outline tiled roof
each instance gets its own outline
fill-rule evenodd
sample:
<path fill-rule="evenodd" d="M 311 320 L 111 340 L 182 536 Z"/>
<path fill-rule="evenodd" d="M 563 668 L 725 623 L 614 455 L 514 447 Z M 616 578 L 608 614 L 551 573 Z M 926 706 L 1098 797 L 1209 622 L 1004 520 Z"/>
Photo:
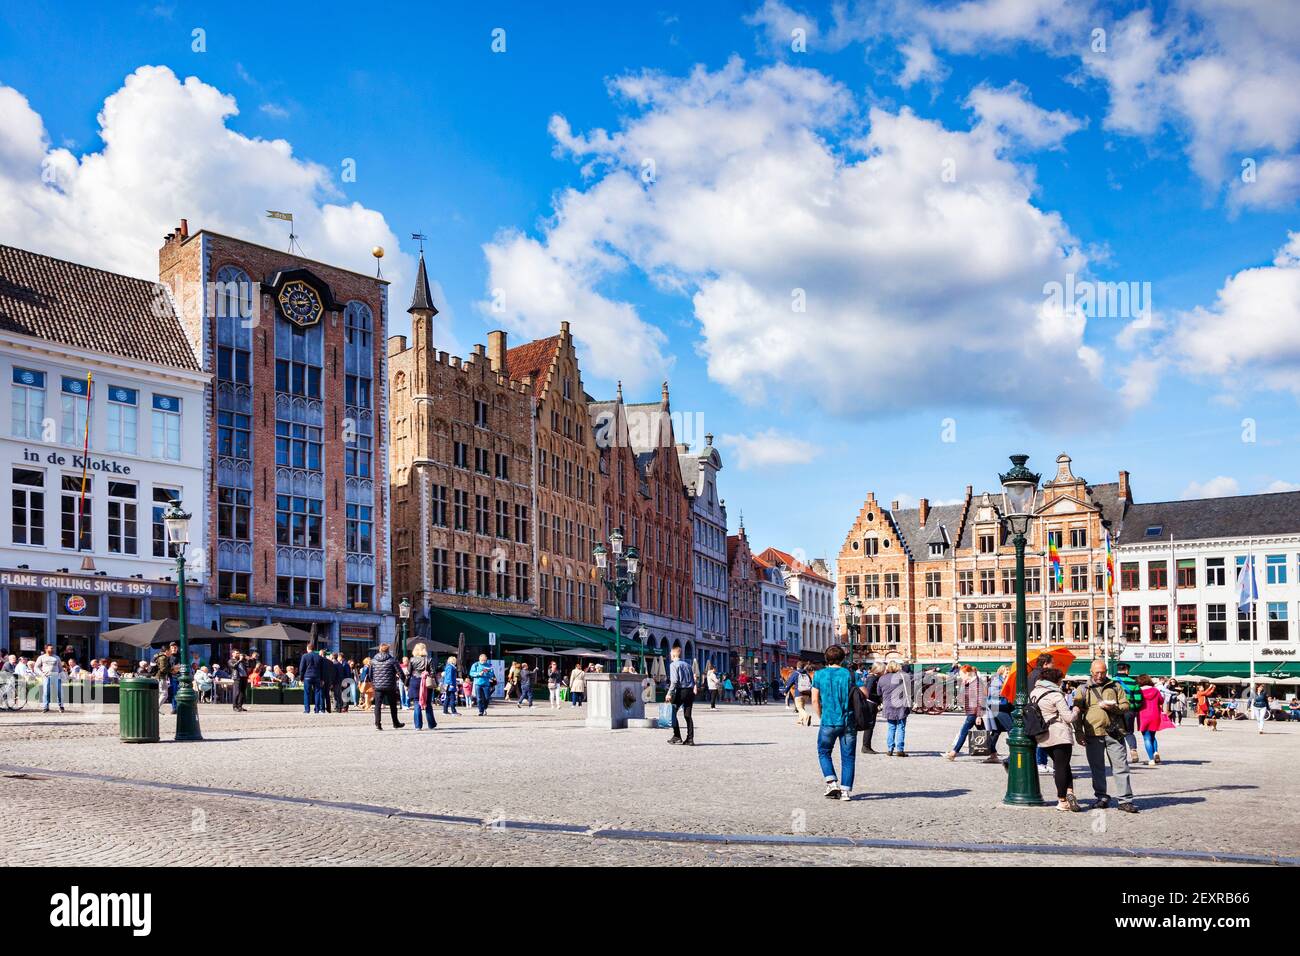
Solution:
<path fill-rule="evenodd" d="M 0 332 L 25 335 L 86 350 L 107 353 L 149 363 L 196 371 L 200 369 L 192 348 L 180 324 L 165 286 L 0 244 Z"/>
<path fill-rule="evenodd" d="M 770 547 L 761 552 L 755 559 L 765 561 L 769 566 L 775 566 L 779 563 L 784 565 L 794 573 L 816 580 L 829 586 L 833 586 L 833 583 L 812 570 L 809 566 L 799 561 L 789 554 L 778 549 Z"/>
<path fill-rule="evenodd" d="M 1275 493 L 1140 504 L 1132 505 L 1124 519 L 1121 544 L 1133 544 L 1153 540 L 1195 540 L 1262 535 L 1293 534 L 1300 532 L 1300 492 L 1280 492 Z M 1148 538 L 1147 529 L 1160 528 Z"/>
<path fill-rule="evenodd" d="M 545 382 L 545 373 L 552 363 L 561 340 L 558 334 L 526 343 L 507 350 L 506 361 L 510 376 L 513 380 L 521 380 L 528 375 L 532 375 L 534 396 L 540 396 Z"/>
<path fill-rule="evenodd" d="M 935 505 L 930 507 L 925 526 L 921 526 L 919 508 L 903 509 L 887 512 L 907 551 L 915 559 L 927 559 L 929 555 L 929 545 L 933 542 L 941 542 L 950 547 L 955 546 L 962 531 L 960 523 L 965 504 L 960 503 L 949 505 Z M 945 550 L 944 557 L 950 556 L 950 551 Z"/>

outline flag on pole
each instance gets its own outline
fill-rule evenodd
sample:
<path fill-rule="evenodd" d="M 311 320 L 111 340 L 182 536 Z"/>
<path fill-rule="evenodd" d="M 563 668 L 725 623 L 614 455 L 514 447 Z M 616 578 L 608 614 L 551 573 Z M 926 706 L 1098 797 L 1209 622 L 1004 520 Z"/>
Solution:
<path fill-rule="evenodd" d="M 293 222 L 293 214 L 287 212 L 267 210 L 267 217 L 286 221 Z"/>
<path fill-rule="evenodd" d="M 1258 590 L 1253 561 L 1253 555 L 1249 555 L 1239 570 L 1238 575 L 1238 604 L 1239 610 L 1249 612 L 1252 606 L 1258 599 Z"/>
<path fill-rule="evenodd" d="M 1108 530 L 1105 533 L 1105 552 L 1106 556 L 1105 567 L 1105 580 L 1106 592 L 1108 596 L 1114 595 L 1115 570 L 1114 555 L 1112 547 L 1112 540 Z"/>
<path fill-rule="evenodd" d="M 1055 539 L 1049 532 L 1049 558 L 1050 568 L 1057 590 L 1062 590 L 1064 583 L 1064 574 L 1059 552 Z"/>

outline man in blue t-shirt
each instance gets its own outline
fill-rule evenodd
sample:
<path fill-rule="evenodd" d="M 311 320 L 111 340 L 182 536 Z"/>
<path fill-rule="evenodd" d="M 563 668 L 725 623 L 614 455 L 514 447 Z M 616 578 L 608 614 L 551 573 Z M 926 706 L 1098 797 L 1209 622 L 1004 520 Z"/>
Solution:
<path fill-rule="evenodd" d="M 838 645 L 833 645 L 824 652 L 828 667 L 818 670 L 812 680 L 812 709 L 819 717 L 819 728 L 817 744 L 819 762 L 826 785 L 825 796 L 829 799 L 850 800 L 854 781 L 856 733 L 851 706 L 851 694 L 855 692 L 853 677 L 849 671 L 840 666 L 845 657 L 845 650 Z M 838 784 L 831 752 L 837 740 L 839 744 L 841 763 L 841 773 Z"/>
<path fill-rule="evenodd" d="M 479 660 L 471 666 L 469 675 L 473 683 L 475 698 L 478 709 L 478 716 L 484 716 L 487 712 L 491 695 L 491 685 L 495 678 L 494 670 L 488 661 L 488 654 L 484 653 L 479 655 Z"/>

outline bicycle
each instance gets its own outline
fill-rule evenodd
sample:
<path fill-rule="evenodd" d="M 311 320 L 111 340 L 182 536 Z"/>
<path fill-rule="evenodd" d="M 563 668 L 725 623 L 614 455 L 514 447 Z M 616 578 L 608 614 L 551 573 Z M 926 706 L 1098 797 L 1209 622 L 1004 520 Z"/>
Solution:
<path fill-rule="evenodd" d="M 23 709 L 29 696 L 29 689 L 25 679 L 21 684 L 13 673 L 7 672 L 0 672 L 0 708 L 10 711 L 15 711 Z"/>

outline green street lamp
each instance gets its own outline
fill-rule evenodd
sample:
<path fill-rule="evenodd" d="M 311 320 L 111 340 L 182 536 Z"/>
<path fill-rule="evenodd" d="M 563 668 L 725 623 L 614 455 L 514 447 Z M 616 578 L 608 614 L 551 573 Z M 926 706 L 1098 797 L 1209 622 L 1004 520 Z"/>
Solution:
<path fill-rule="evenodd" d="M 401 624 L 400 640 L 401 644 L 400 650 L 399 659 L 407 656 L 407 645 L 409 637 L 409 624 L 411 612 L 411 605 L 408 598 L 403 598 L 399 604 L 399 613 Z"/>
<path fill-rule="evenodd" d="M 1034 755 L 1034 742 L 1025 734 L 1024 711 L 1028 703 L 1027 645 L 1025 575 L 1025 552 L 1029 529 L 1032 522 L 1036 494 L 1040 476 L 1031 472 L 1025 467 L 1028 455 L 1011 455 L 1012 469 L 1000 477 L 1003 488 L 1002 520 L 1011 535 L 1016 555 L 1016 683 L 1013 726 L 1008 738 L 1009 754 L 1007 789 L 1003 803 L 1028 807 L 1041 805 L 1042 798 Z"/>
<path fill-rule="evenodd" d="M 616 653 L 615 672 L 622 672 L 621 644 L 621 608 L 635 582 L 639 567 L 640 556 L 636 546 L 629 546 L 624 553 L 624 535 L 621 528 L 616 528 L 610 533 L 608 550 L 598 543 L 593 550 L 593 558 L 605 587 L 613 599 L 615 610 L 615 631 Z M 610 573 L 606 576 L 607 567 Z"/>
<path fill-rule="evenodd" d="M 649 634 L 649 630 L 644 623 L 639 623 L 636 633 L 638 641 L 640 645 L 640 673 L 647 674 L 645 655 L 645 648 L 647 639 Z"/>
<path fill-rule="evenodd" d="M 179 651 L 181 659 L 181 668 L 176 699 L 176 722 L 175 741 L 182 742 L 202 740 L 197 708 L 197 696 L 194 690 L 188 646 L 185 582 L 185 553 L 189 540 L 189 525 L 192 515 L 182 510 L 180 499 L 171 501 L 163 514 L 163 518 L 168 541 L 175 551 L 177 558 L 177 587 L 179 607 Z"/>
<path fill-rule="evenodd" d="M 846 596 L 840 605 L 844 615 L 848 649 L 848 667 L 852 673 L 854 665 L 854 638 L 859 630 L 863 608 L 862 602 L 856 598 L 857 592 L 856 587 L 846 586 Z"/>

